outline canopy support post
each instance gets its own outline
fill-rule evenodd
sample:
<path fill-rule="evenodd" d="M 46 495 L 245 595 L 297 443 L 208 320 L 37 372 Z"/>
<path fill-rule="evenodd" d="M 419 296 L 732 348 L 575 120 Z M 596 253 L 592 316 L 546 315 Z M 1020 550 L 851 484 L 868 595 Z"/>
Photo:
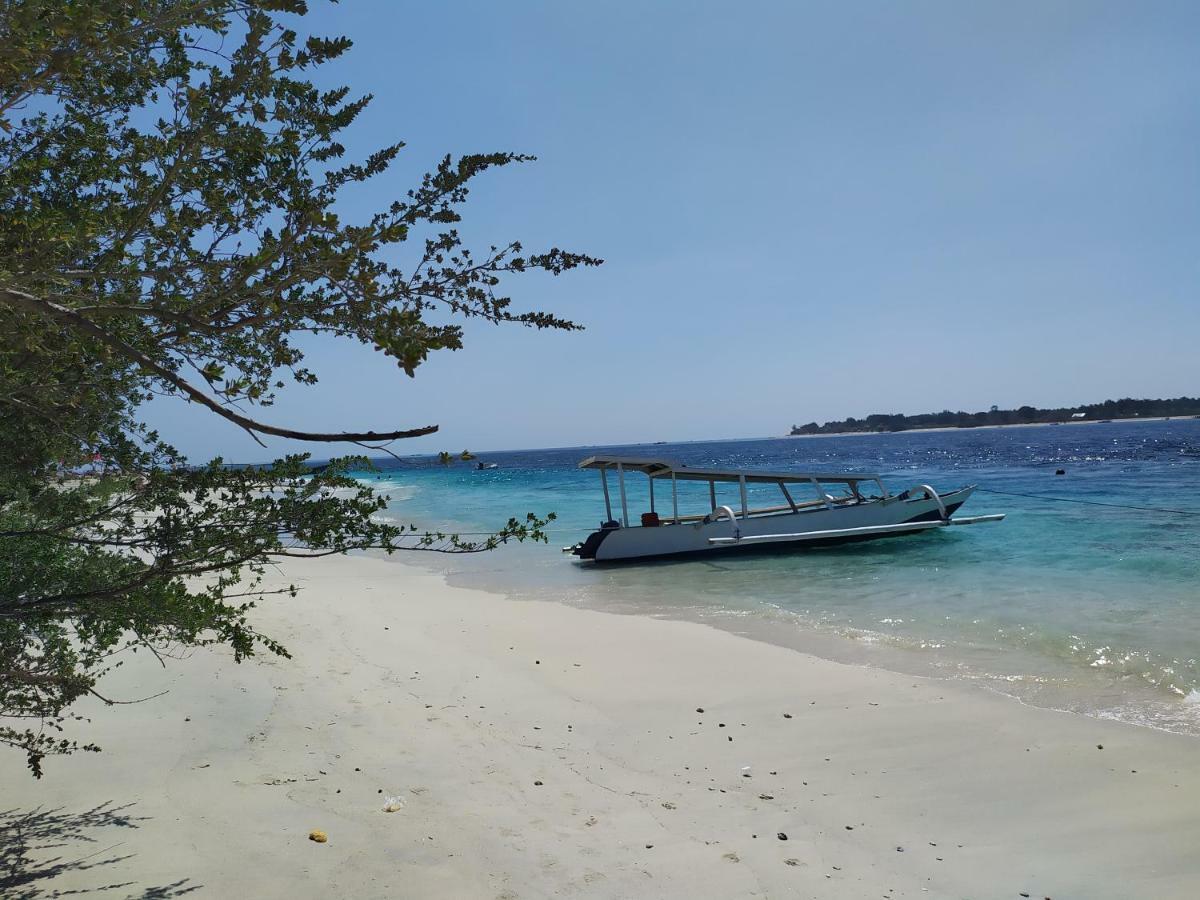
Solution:
<path fill-rule="evenodd" d="M 816 489 L 818 496 L 824 503 L 828 509 L 834 509 L 833 504 L 829 495 L 824 490 L 816 478 L 809 478 L 811 482 Z"/>
<path fill-rule="evenodd" d="M 622 514 L 622 527 L 628 527 L 628 517 L 627 500 L 623 464 L 617 462 L 618 483 Z"/>
<path fill-rule="evenodd" d="M 672 498 L 673 516 L 674 524 L 679 524 L 678 502 L 676 474 L 673 470 L 671 475 L 672 489 Z"/>
<path fill-rule="evenodd" d="M 715 513 L 717 508 L 716 501 L 715 482 L 709 480 L 709 488 L 711 511 Z"/>
<path fill-rule="evenodd" d="M 797 512 L 798 508 L 787 487 L 785 482 L 780 481 L 779 484 L 781 490 L 788 503 L 791 508 L 792 512 Z"/>
<path fill-rule="evenodd" d="M 602 467 L 599 469 L 601 479 L 606 511 L 606 523 L 613 520 L 610 497 L 606 474 L 606 468 Z"/>
<path fill-rule="evenodd" d="M 649 485 L 650 512 L 655 512 L 654 478 L 647 473 Z"/>
<path fill-rule="evenodd" d="M 747 518 L 748 512 L 747 492 L 746 479 L 744 475 L 739 475 L 739 485 L 741 505 L 741 514 L 743 519 Z"/>

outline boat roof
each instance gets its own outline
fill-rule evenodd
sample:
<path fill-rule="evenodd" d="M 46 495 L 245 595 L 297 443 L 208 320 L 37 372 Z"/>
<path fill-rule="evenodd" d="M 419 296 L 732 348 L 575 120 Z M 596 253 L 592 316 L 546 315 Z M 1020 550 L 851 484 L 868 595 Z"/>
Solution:
<path fill-rule="evenodd" d="M 748 483 L 785 483 L 808 482 L 853 483 L 880 479 L 880 475 L 869 473 L 790 472 L 780 472 L 756 470 L 724 470 L 689 467 L 670 460 L 639 457 L 607 456 L 595 455 L 582 460 L 577 467 L 584 469 L 614 469 L 619 465 L 624 470 L 642 472 L 652 478 L 674 477 L 679 480 L 737 482 L 744 476 Z"/>

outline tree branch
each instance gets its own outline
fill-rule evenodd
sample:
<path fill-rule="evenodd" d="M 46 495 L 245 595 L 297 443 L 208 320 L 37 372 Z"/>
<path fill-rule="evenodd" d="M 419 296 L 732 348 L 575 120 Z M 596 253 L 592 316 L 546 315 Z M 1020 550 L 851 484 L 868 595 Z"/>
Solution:
<path fill-rule="evenodd" d="M 315 442 L 341 442 L 386 441 L 417 437 L 438 432 L 438 425 L 388 432 L 358 432 L 316 433 L 278 427 L 258 422 L 226 408 L 172 371 L 70 308 L 9 287 L 2 287 L 0 294 L 10 305 L 41 315 L 49 316 L 65 323 L 75 330 L 88 334 L 172 385 L 190 398 L 251 433 L 258 432 L 292 439 Z"/>

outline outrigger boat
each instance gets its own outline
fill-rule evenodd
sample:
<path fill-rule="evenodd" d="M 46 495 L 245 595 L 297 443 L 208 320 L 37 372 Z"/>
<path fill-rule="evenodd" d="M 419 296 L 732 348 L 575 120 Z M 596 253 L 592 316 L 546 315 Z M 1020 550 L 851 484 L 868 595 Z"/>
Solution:
<path fill-rule="evenodd" d="M 1005 514 L 953 517 L 975 489 L 972 484 L 942 495 L 925 483 L 898 494 L 890 494 L 879 475 L 858 473 L 810 473 L 722 470 L 686 467 L 666 460 L 631 457 L 591 456 L 579 463 L 579 468 L 599 470 L 607 519 L 585 541 L 562 549 L 584 560 L 599 562 L 647 559 L 754 549 L 799 549 L 916 533 L 937 528 L 1000 521 Z M 630 525 L 626 474 L 641 473 L 648 478 L 650 511 L 642 514 L 639 525 Z M 699 514 L 679 514 L 679 482 L 707 482 L 709 511 Z M 748 487 L 772 484 L 780 490 L 784 505 L 750 508 Z M 655 484 L 670 486 L 670 515 L 660 514 L 655 505 Z M 718 503 L 717 485 L 736 484 L 740 501 L 734 506 Z M 614 519 L 608 474 L 615 471 L 621 518 Z M 791 490 L 800 485 L 816 491 L 816 498 L 797 499 Z"/>

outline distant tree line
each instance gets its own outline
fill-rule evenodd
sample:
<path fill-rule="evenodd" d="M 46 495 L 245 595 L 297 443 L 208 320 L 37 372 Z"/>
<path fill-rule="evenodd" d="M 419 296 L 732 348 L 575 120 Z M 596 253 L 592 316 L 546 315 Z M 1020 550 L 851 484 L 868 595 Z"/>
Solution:
<path fill-rule="evenodd" d="M 926 428 L 966 428 L 986 426 L 1066 422 L 1079 420 L 1098 421 L 1115 419 L 1190 416 L 1200 416 L 1200 398 L 1181 397 L 1173 399 L 1121 399 L 1067 408 L 1041 409 L 1026 405 L 1015 409 L 1000 409 L 995 405 L 985 412 L 945 411 L 908 416 L 901 414 L 872 414 L 860 420 L 852 417 L 819 425 L 815 422 L 792 426 L 791 435 L 803 435 L 858 432 L 893 432 Z"/>

